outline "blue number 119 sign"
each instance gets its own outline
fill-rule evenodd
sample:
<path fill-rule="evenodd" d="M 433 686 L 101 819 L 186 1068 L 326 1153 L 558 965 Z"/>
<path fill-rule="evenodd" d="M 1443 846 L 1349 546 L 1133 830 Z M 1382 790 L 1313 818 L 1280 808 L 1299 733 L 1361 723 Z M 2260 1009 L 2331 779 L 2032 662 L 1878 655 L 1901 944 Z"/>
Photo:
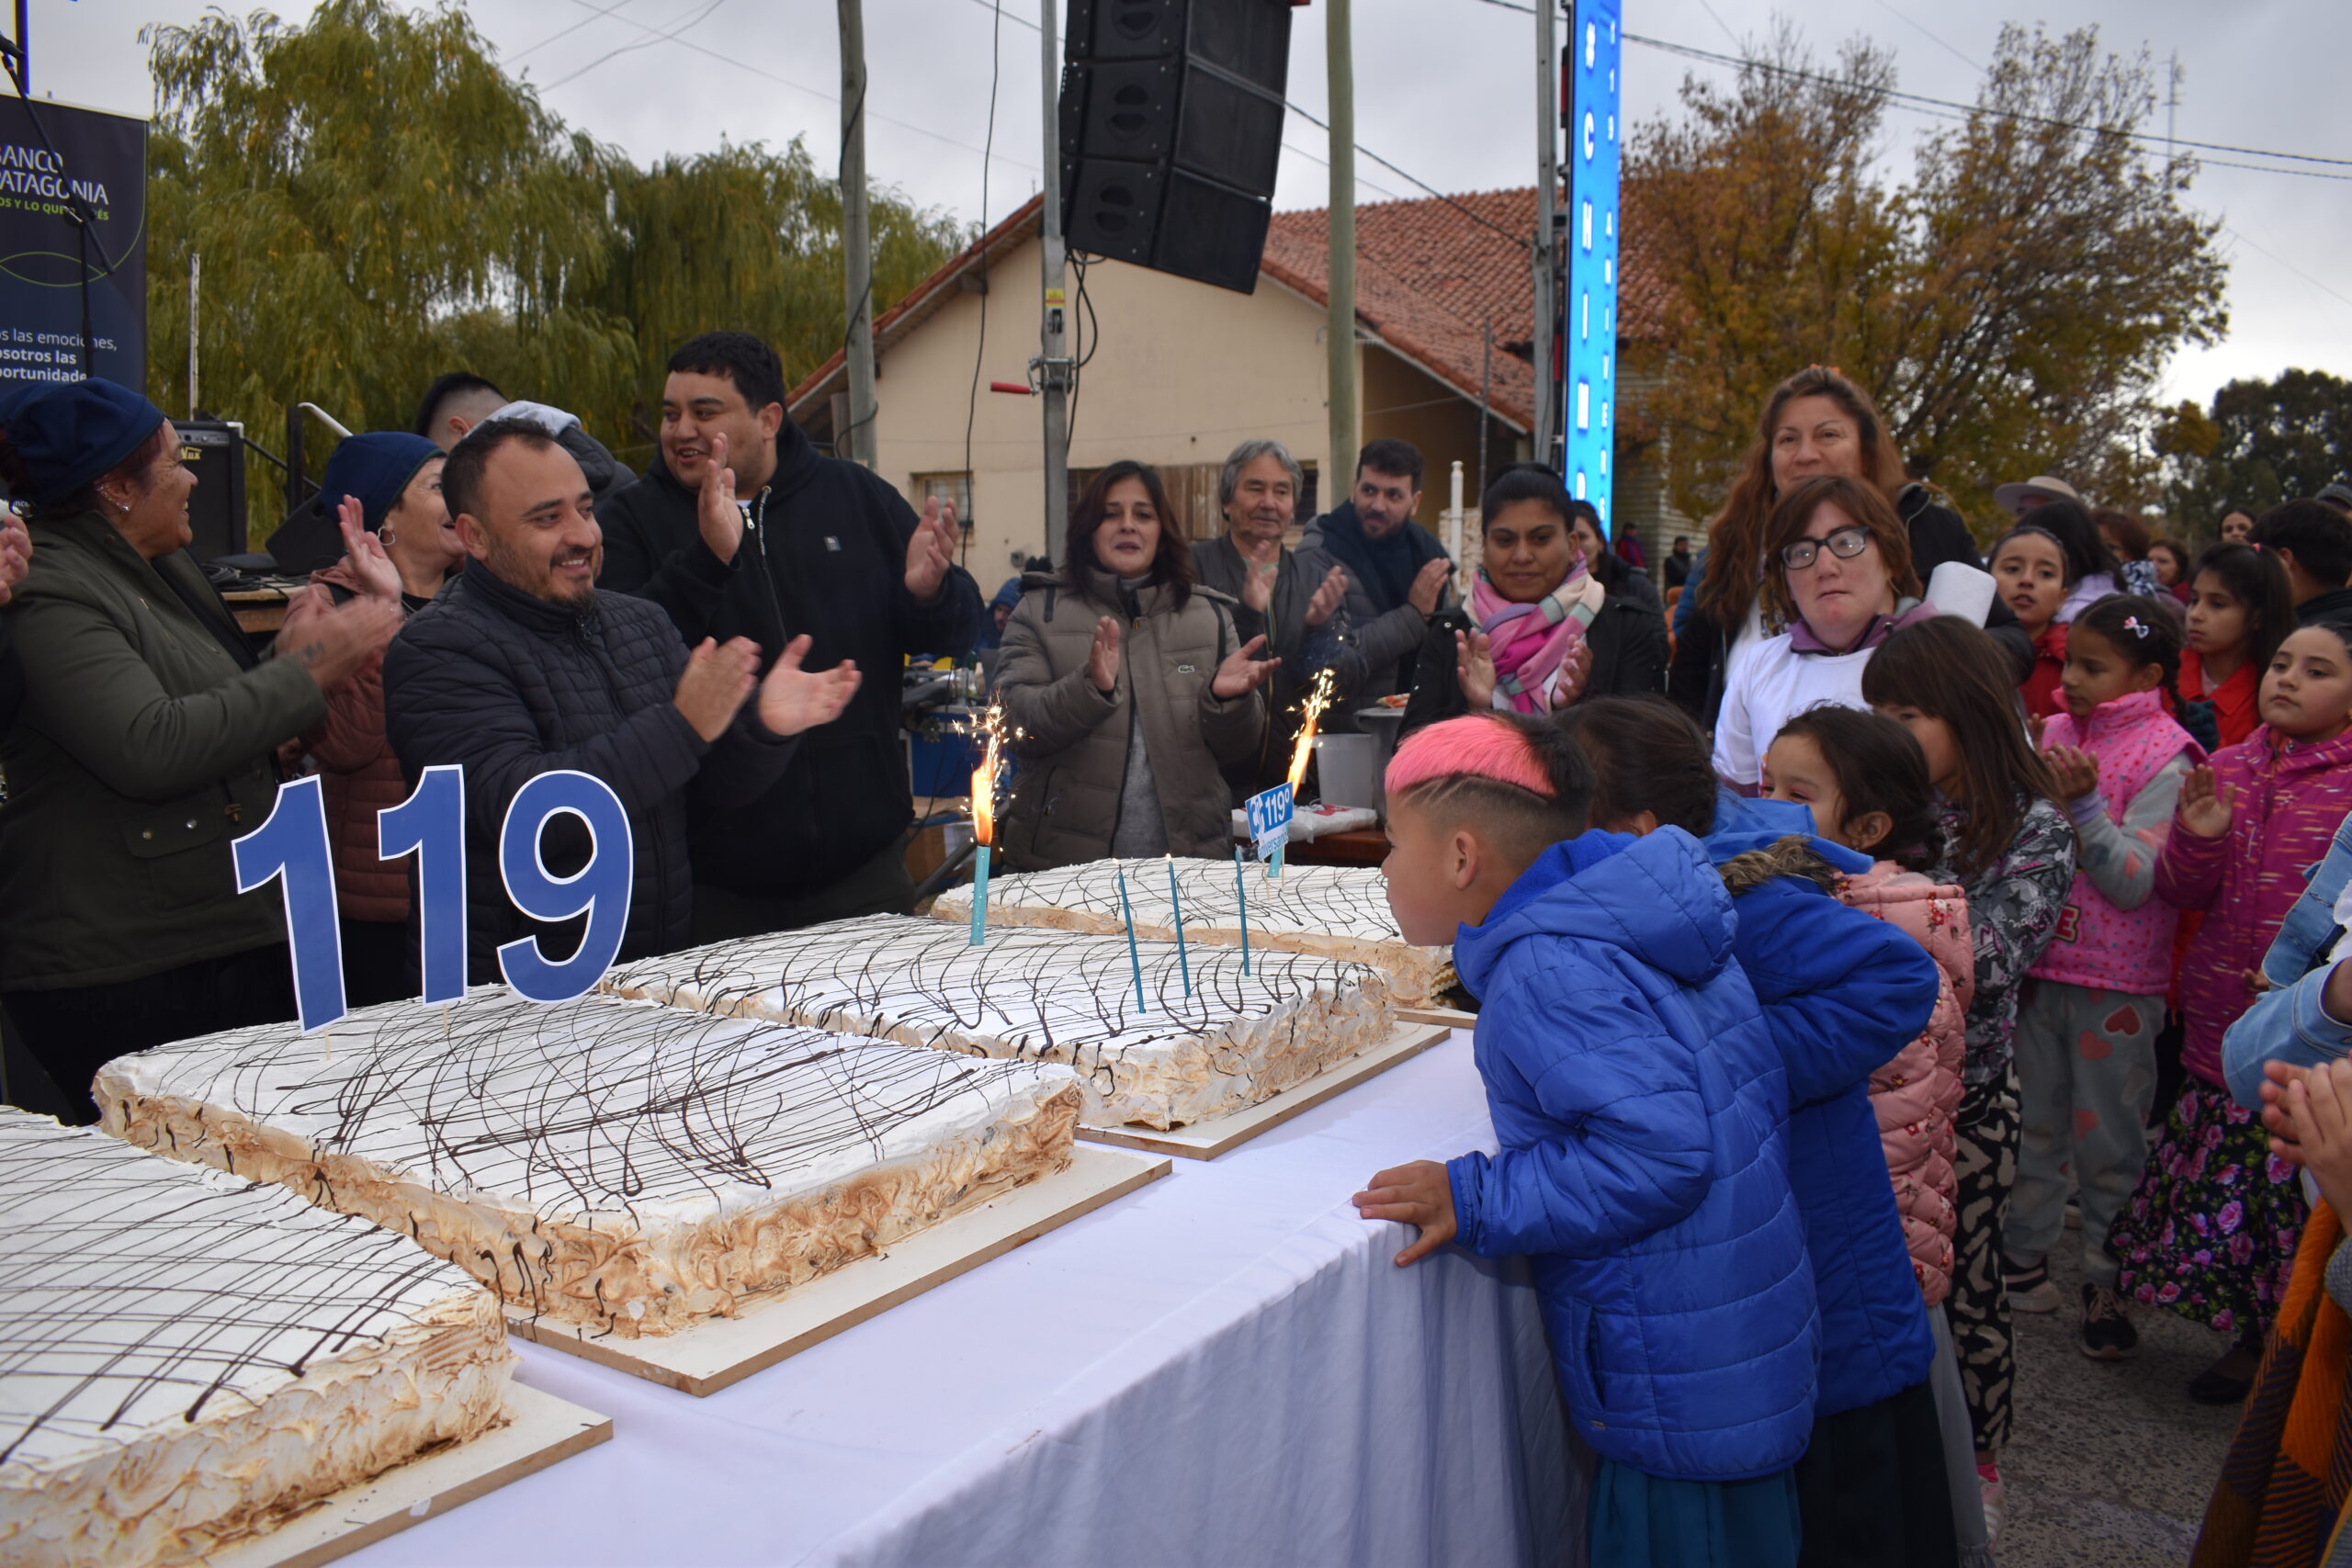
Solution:
<path fill-rule="evenodd" d="M 500 829 L 499 863 L 507 896 L 523 913 L 545 923 L 587 915 L 587 933 L 571 958 L 550 963 L 532 937 L 499 948 L 501 969 L 516 993 L 538 1002 L 562 1002 L 592 991 L 617 954 L 627 929 L 634 871 L 632 835 L 624 807 L 611 787 L 591 774 L 561 770 L 533 777 L 513 798 Z M 308 1034 L 328 1027 L 346 1014 L 334 878 L 320 778 L 309 775 L 282 784 L 268 820 L 232 844 L 239 893 L 281 884 L 301 1031 Z M 407 801 L 379 812 L 378 852 L 385 861 L 416 855 L 424 1001 L 434 1004 L 457 999 L 465 990 L 468 944 L 464 772 L 456 764 L 430 766 Z M 593 848 L 585 864 L 567 877 L 551 874 L 539 854 L 543 832 L 555 817 L 569 814 L 585 823 Z"/>

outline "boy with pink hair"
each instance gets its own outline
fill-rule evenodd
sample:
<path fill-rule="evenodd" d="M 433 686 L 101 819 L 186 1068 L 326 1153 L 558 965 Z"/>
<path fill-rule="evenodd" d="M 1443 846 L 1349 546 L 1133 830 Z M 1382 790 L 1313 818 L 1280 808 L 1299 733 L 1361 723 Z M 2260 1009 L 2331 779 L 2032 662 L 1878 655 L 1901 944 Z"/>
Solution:
<path fill-rule="evenodd" d="M 1733 955 L 1732 899 L 1696 839 L 1675 828 L 1640 838 L 1584 829 L 1594 773 L 1574 740 L 1542 718 L 1492 712 L 1432 725 L 1404 741 L 1388 769 L 1388 898 L 1408 942 L 1453 945 L 1461 982 L 1482 1000 L 1474 1044 L 1500 1150 L 1384 1169 L 1354 1201 L 1363 1215 L 1418 1225 L 1400 1267 L 1453 1240 L 1479 1255 L 1529 1258 L 1571 1422 L 1600 1459 L 1589 1515 L 1592 1562 L 1671 1568 L 1779 1568 L 1797 1562 L 1801 1517 L 1793 1470 L 1813 1425 L 1819 1325 L 1802 1222 L 1789 1188 L 1787 1075 L 1753 991 Z"/>

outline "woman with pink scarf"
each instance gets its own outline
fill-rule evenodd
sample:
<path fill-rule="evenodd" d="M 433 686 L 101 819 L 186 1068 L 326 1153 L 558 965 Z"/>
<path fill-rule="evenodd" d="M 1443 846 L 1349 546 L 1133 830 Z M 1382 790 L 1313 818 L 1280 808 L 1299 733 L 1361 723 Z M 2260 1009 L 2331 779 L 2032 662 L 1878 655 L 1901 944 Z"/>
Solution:
<path fill-rule="evenodd" d="M 1483 708 L 1542 714 L 1588 696 L 1656 694 L 1662 689 L 1669 646 L 1663 616 L 1636 597 L 1611 592 L 1606 584 L 1626 567 L 1612 557 L 1588 561 L 1572 525 L 1579 515 L 1599 525 L 1589 502 L 1570 498 L 1556 473 L 1531 463 L 1504 469 L 1482 497 L 1482 558 L 1467 606 L 1434 616 L 1418 660 L 1402 732 Z"/>

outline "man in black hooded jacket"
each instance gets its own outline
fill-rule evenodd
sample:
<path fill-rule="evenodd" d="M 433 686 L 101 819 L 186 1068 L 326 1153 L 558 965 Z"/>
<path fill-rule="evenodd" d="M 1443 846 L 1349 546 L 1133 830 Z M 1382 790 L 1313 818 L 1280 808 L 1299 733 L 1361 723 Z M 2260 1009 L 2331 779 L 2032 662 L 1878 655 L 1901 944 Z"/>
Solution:
<path fill-rule="evenodd" d="M 766 650 L 809 635 L 811 668 L 854 660 L 865 680 L 841 718 L 808 732 L 779 784 L 746 807 L 702 812 L 691 839 L 696 883 L 695 941 L 707 942 L 910 908 L 913 894 L 901 843 L 913 814 L 899 728 L 900 671 L 906 655 L 963 656 L 971 650 L 983 613 L 977 583 L 952 561 L 957 541 L 953 509 L 929 504 L 921 519 L 888 482 L 855 463 L 821 455 L 786 414 L 781 365 L 769 346 L 750 333 L 719 331 L 690 340 L 669 360 L 658 453 L 644 475 L 598 505 L 605 552 L 600 586 L 660 603 L 688 644 L 747 636 Z"/>

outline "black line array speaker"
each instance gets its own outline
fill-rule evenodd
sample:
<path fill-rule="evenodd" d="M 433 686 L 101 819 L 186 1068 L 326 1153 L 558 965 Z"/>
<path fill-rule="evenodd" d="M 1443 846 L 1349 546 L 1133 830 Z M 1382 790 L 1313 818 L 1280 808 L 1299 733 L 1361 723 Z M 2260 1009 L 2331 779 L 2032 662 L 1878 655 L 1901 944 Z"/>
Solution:
<path fill-rule="evenodd" d="M 1059 107 L 1065 232 L 1069 246 L 1244 292 L 1254 291 L 1278 165 L 1293 6 L 1290 0 L 1069 0 Z"/>

